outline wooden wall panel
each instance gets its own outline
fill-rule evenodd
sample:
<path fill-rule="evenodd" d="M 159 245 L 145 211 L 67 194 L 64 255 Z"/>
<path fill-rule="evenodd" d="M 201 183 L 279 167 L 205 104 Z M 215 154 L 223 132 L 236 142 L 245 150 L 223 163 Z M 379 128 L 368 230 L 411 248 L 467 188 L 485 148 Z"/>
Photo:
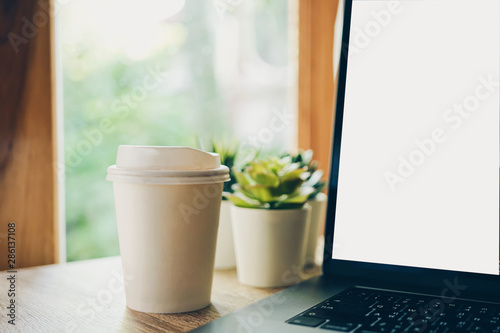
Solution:
<path fill-rule="evenodd" d="M 52 24 L 49 12 L 49 0 L 36 1 L 26 0 L 7 0 L 0 3 L 0 269 L 7 269 L 7 223 L 16 222 L 16 267 L 23 267 L 55 263 L 58 257 L 58 247 L 56 197 L 57 188 L 55 167 L 56 163 L 53 85 L 53 65 L 51 60 Z"/>
<path fill-rule="evenodd" d="M 335 22 L 339 0 L 299 0 L 299 71 L 298 84 L 299 88 L 298 97 L 298 147 L 304 149 L 312 148 L 315 153 L 315 159 L 320 162 L 320 166 L 325 172 L 326 177 L 329 173 L 331 141 L 333 126 L 334 103 L 335 89 L 333 67 L 333 46 Z"/>

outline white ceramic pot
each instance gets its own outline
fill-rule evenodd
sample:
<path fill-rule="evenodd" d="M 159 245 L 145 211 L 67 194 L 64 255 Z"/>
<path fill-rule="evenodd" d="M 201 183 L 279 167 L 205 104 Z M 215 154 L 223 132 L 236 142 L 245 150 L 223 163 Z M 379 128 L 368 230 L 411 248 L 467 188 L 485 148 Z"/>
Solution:
<path fill-rule="evenodd" d="M 314 199 L 308 201 L 308 203 L 311 207 L 311 218 L 309 227 L 309 231 L 306 236 L 306 242 L 305 263 L 305 267 L 309 268 L 313 267 L 316 263 L 316 256 L 318 240 L 319 235 L 322 228 L 324 228 L 326 217 L 327 195 L 323 193 L 319 193 Z"/>
<path fill-rule="evenodd" d="M 233 236 L 230 213 L 230 208 L 232 205 L 231 201 L 223 200 L 221 204 L 218 233 L 217 240 L 215 260 L 215 269 L 230 269 L 235 267 L 236 263 L 234 247 Z"/>
<path fill-rule="evenodd" d="M 275 287 L 291 285 L 301 281 L 301 270 L 305 253 L 305 235 L 309 229 L 311 207 L 307 203 L 302 209 L 275 210 L 243 208 L 234 206 L 230 207 L 235 247 L 238 278 L 240 283 L 257 287 Z"/>

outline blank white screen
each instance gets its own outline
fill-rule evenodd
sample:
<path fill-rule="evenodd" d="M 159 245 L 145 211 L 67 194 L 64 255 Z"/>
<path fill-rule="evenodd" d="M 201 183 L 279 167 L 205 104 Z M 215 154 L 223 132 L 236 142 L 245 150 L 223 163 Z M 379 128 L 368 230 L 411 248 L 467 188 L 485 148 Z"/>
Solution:
<path fill-rule="evenodd" d="M 346 87 L 334 236 L 333 258 L 358 261 L 492 274 L 499 275 L 499 138 L 500 0 L 465 0 L 365 1 L 355 1 L 353 5 Z"/>

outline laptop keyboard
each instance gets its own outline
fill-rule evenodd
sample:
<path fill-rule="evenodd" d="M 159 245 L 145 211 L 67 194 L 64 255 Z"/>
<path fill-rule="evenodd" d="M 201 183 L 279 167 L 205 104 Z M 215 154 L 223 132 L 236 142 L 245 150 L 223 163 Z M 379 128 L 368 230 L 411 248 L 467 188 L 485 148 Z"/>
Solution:
<path fill-rule="evenodd" d="M 500 305 L 472 301 L 458 300 L 396 292 L 384 291 L 358 287 L 354 287 L 346 290 L 312 307 L 306 311 L 286 321 L 290 324 L 314 327 L 320 329 L 344 332 L 369 333 L 382 332 L 386 333 L 407 332 L 447 333 L 464 332 L 483 332 L 500 333 Z"/>

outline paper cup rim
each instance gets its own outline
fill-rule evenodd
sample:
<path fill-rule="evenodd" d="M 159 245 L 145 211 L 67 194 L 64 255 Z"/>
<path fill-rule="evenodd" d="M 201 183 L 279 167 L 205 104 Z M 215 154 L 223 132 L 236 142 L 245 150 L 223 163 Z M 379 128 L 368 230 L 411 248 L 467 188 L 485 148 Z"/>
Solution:
<path fill-rule="evenodd" d="M 143 170 L 119 168 L 112 164 L 107 170 L 107 175 L 106 180 L 114 182 L 136 183 L 145 184 L 171 185 L 194 184 L 203 184 L 222 183 L 230 180 L 229 173 L 229 167 L 222 165 L 219 168 L 206 170 Z"/>

